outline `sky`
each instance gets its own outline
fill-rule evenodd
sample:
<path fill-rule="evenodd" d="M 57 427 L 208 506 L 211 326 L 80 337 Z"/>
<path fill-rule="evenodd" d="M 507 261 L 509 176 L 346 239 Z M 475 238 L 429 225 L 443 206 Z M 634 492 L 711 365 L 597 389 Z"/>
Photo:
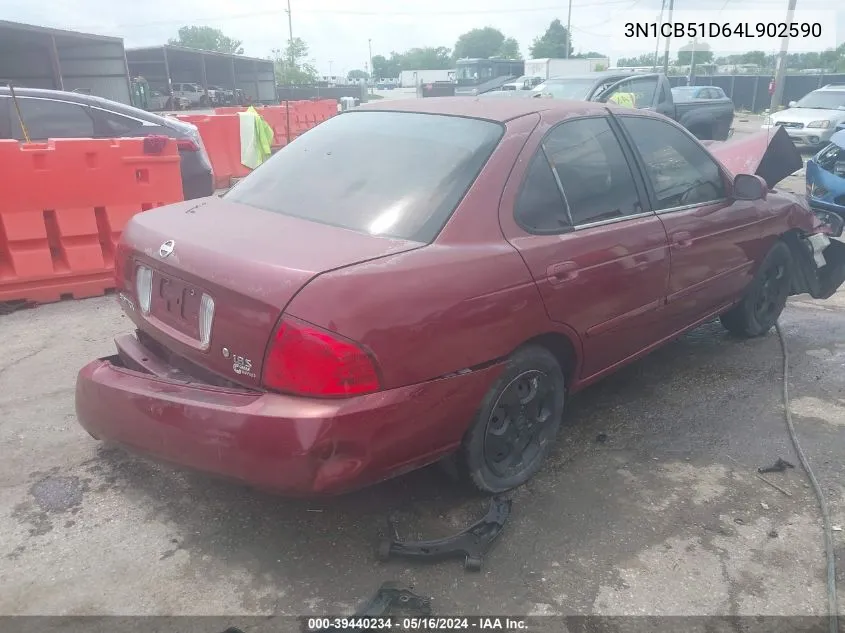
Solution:
<path fill-rule="evenodd" d="M 460 34 L 473 28 L 493 26 L 519 42 L 523 56 L 529 57 L 528 45 L 556 18 L 567 24 L 568 0 L 400 0 L 290 0 L 294 36 L 303 38 L 309 47 L 309 56 L 321 74 L 343 74 L 353 69 L 362 69 L 369 59 L 368 40 L 372 41 L 372 54 L 389 56 L 391 51 L 401 52 L 413 47 L 442 46 L 452 48 Z M 229 0 L 144 0 L 140 2 L 109 0 L 0 0 L 0 19 L 99 34 L 123 37 L 127 48 L 163 44 L 183 25 L 206 25 L 221 29 L 226 35 L 243 41 L 246 55 L 264 58 L 275 48 L 283 48 L 288 38 L 287 0 L 252 0 L 238 4 Z M 655 51 L 655 37 L 625 38 L 626 22 L 657 22 L 662 0 L 572 0 L 572 38 L 576 52 L 593 50 L 607 54 L 613 63 L 620 57 Z M 747 23 L 753 31 L 761 21 L 785 21 L 788 6 L 785 0 L 676 0 L 674 21 Z M 845 10 L 829 11 L 828 7 L 837 5 L 826 0 L 800 0 L 793 22 L 818 22 L 822 29 L 822 37 L 794 38 L 790 44 L 790 52 L 820 50 L 841 44 L 845 35 Z M 703 39 L 717 55 L 754 50 L 777 52 L 779 39 L 746 39 L 733 36 L 716 39 L 707 37 Z M 690 40 L 672 39 L 672 52 Z"/>

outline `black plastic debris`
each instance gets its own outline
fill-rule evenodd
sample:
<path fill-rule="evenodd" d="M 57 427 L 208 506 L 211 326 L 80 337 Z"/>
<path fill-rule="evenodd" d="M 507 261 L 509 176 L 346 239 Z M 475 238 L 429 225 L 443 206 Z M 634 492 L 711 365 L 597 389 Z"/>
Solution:
<path fill-rule="evenodd" d="M 455 535 L 440 539 L 423 541 L 402 541 L 388 537 L 380 542 L 378 550 L 378 558 L 384 562 L 394 556 L 413 559 L 438 560 L 463 556 L 465 569 L 469 571 L 480 571 L 484 556 L 501 533 L 504 525 L 510 514 L 512 501 L 497 497 L 492 499 L 489 510 L 483 518 L 465 530 Z M 397 534 L 393 522 L 389 521 L 390 534 Z"/>
<path fill-rule="evenodd" d="M 794 468 L 794 465 L 780 458 L 778 458 L 776 462 L 770 466 L 763 468 L 758 468 L 758 473 L 764 473 L 783 472 L 789 468 L 790 469 Z"/>

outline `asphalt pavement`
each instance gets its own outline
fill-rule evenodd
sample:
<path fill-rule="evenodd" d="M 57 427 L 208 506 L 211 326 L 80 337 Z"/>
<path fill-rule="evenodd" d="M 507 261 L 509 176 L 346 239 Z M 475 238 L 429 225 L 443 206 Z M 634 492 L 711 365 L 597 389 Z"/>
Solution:
<path fill-rule="evenodd" d="M 825 564 L 819 507 L 800 467 L 767 476 L 781 491 L 757 478 L 755 470 L 780 458 L 799 464 L 787 435 L 781 398 L 781 354 L 776 334 L 746 342 L 729 337 L 717 323 L 706 324 L 572 399 L 552 458 L 536 479 L 512 494 L 513 514 L 479 574 L 465 572 L 460 561 L 428 565 L 376 562 L 373 550 L 392 514 L 403 538 L 440 537 L 461 529 L 484 513 L 484 502 L 435 466 L 351 495 L 316 501 L 291 501 L 141 459 L 93 441 L 76 423 L 73 402 L 75 372 L 90 359 L 113 353 L 112 337 L 130 328 L 113 297 L 56 303 L 0 317 L 0 615 L 216 615 L 349 613 L 385 580 L 394 580 L 432 598 L 436 614 L 819 615 L 826 609 Z M 835 526 L 845 524 L 845 292 L 825 302 L 793 297 L 782 318 L 791 356 L 790 387 L 797 431 L 828 497 Z M 843 532 L 835 532 L 839 582 L 845 582 Z"/>

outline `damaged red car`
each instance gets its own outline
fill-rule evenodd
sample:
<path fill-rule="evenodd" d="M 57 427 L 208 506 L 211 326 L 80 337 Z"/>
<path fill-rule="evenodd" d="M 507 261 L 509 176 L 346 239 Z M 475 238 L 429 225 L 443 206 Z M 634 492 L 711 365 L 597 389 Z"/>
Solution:
<path fill-rule="evenodd" d="M 223 196 L 181 203 L 137 214 L 126 227 L 116 257 L 118 297 L 135 330 L 116 339 L 116 354 L 91 362 L 79 372 L 75 399 L 79 423 L 93 436 L 166 461 L 292 495 L 332 494 L 366 486 L 457 453 L 466 473 L 482 492 L 499 492 L 518 486 L 536 474 L 556 438 L 568 396 L 702 323 L 719 317 L 728 331 L 751 338 L 770 331 L 791 293 L 829 298 L 845 279 L 845 245 L 829 237 L 840 230 L 816 218 L 800 197 L 776 189 L 780 180 L 801 167 L 800 158 L 783 130 L 705 146 L 678 124 L 657 114 L 585 102 L 436 98 L 369 105 L 333 117 L 294 141 Z"/>

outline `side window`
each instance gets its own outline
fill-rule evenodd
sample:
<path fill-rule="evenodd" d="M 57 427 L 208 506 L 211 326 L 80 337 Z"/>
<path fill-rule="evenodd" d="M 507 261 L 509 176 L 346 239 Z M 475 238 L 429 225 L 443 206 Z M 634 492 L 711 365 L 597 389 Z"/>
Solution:
<path fill-rule="evenodd" d="M 11 125 L 12 107 L 10 97 L 0 96 L 0 139 L 12 139 Z"/>
<path fill-rule="evenodd" d="M 95 132 L 97 137 L 125 136 L 141 130 L 142 123 L 134 119 L 120 115 L 116 113 L 104 110 L 94 108 L 92 111 L 95 123 Z"/>
<path fill-rule="evenodd" d="M 670 124 L 660 120 L 643 117 L 624 116 L 621 120 L 641 155 L 656 196 L 656 210 L 705 203 L 725 198 L 724 182 L 720 168 L 701 146 L 684 133 Z"/>
<path fill-rule="evenodd" d="M 540 148 L 533 158 L 515 204 L 515 218 L 518 224 L 531 233 L 539 233 L 558 232 L 570 225 L 565 204 L 550 165 L 542 148 Z"/>
<path fill-rule="evenodd" d="M 81 105 L 67 102 L 30 98 L 19 98 L 19 103 L 23 119 L 32 140 L 44 140 L 50 138 L 89 138 L 94 136 L 94 125 L 92 117 L 87 108 Z M 12 120 L 12 136 L 19 140 L 26 140 L 17 117 Z"/>
<path fill-rule="evenodd" d="M 578 225 L 619 218 L 642 212 L 642 207 L 630 167 L 616 136 L 606 118 L 589 118 L 562 123 L 552 130 L 544 141 L 545 148 L 554 166 L 561 184 L 573 223 Z"/>
<path fill-rule="evenodd" d="M 627 80 L 620 84 L 608 94 L 603 95 L 602 101 L 638 108 L 651 107 L 654 102 L 654 98 L 658 87 L 658 78 L 654 77 L 648 77 L 644 78 L 634 78 Z"/>

